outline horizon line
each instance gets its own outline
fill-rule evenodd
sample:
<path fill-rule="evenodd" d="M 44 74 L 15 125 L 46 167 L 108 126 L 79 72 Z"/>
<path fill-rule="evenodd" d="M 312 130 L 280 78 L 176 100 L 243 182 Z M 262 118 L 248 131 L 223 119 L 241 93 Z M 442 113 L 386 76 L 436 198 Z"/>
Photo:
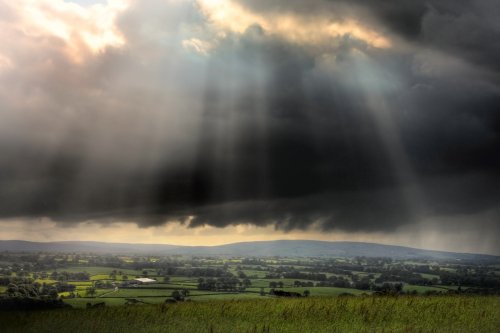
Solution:
<path fill-rule="evenodd" d="M 210 247 L 210 248 L 237 244 L 256 243 L 267 243 L 285 241 L 289 241 L 293 242 L 298 241 L 303 241 L 326 243 L 351 243 L 366 244 L 386 246 L 399 247 L 410 249 L 428 251 L 457 254 L 480 255 L 500 257 L 500 254 L 496 254 L 480 252 L 460 252 L 445 250 L 439 250 L 427 248 L 422 248 L 402 245 L 371 242 L 340 240 L 331 241 L 325 240 L 303 239 L 287 239 L 265 240 L 261 240 L 237 242 L 227 243 L 215 245 L 180 245 L 168 243 L 138 243 L 116 242 L 97 241 L 85 240 L 72 240 L 50 241 L 35 241 L 19 239 L 0 239 L 0 242 L 5 241 L 16 241 L 34 243 L 42 243 L 46 244 L 53 243 L 91 243 L 112 244 L 135 245 L 169 246 L 189 248 L 200 247 Z"/>

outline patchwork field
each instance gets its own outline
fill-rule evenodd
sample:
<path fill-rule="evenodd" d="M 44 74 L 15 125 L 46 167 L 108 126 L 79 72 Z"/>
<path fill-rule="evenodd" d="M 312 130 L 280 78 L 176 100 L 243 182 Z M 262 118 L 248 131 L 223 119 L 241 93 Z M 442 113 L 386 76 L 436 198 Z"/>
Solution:
<path fill-rule="evenodd" d="M 498 260 L 489 258 L 482 261 L 432 260 L 421 259 L 416 261 L 361 257 L 348 258 L 228 257 L 223 256 L 197 257 L 166 256 L 162 257 L 80 254 L 78 262 L 82 260 L 92 264 L 78 264 L 74 254 L 40 254 L 26 257 L 23 253 L 3 253 L 6 264 L 0 266 L 0 304 L 6 312 L 0 313 L 0 333 L 21 332 L 194 332 L 219 333 L 230 332 L 256 333 L 287 332 L 313 333 L 351 332 L 499 332 L 500 281 L 496 273 Z M 35 308 L 34 313 L 22 311 Z"/>
<path fill-rule="evenodd" d="M 100 275 L 106 275 L 108 278 L 110 273 L 114 270 L 120 271 L 124 274 L 133 276 L 141 274 L 141 271 L 129 269 L 118 269 L 114 267 L 92 266 L 72 266 L 58 270 L 61 271 L 65 271 L 69 273 L 73 273 L 86 272 L 93 276 Z"/>
<path fill-rule="evenodd" d="M 177 258 L 121 257 L 115 256 L 113 262 L 120 261 L 121 266 L 106 265 L 100 266 L 67 264 L 60 268 L 28 273 L 23 275 L 34 279 L 35 284 L 52 286 L 58 289 L 58 295 L 68 304 L 78 307 L 104 302 L 107 307 L 126 304 L 132 298 L 134 302 L 152 304 L 161 303 L 172 299 L 174 293 L 182 292 L 182 299 L 191 301 L 265 299 L 274 297 L 273 290 L 281 290 L 285 292 L 311 296 L 368 295 L 381 290 L 387 292 L 384 282 L 388 281 L 391 292 L 424 294 L 453 292 L 458 290 L 458 284 L 452 279 L 448 279 L 449 284 L 444 284 L 441 278 L 456 271 L 458 266 L 454 263 L 427 261 L 427 266 L 417 261 L 393 261 L 385 259 L 369 259 L 269 258 L 249 259 L 243 258 Z M 147 284 L 138 284 L 134 279 L 147 277 L 157 282 Z M 200 286 L 200 279 L 204 281 L 213 280 L 214 285 L 208 289 Z M 14 279 L 18 277 L 19 271 L 11 270 L 9 278 Z M 496 266 L 491 266 L 489 276 L 495 278 Z M 471 272 L 480 272 L 475 266 L 466 268 Z M 56 256 L 52 259 L 61 266 L 61 258 Z M 60 286 L 61 283 L 73 286 L 70 290 Z M 168 267 L 175 274 L 167 274 L 164 267 Z M 0 293 L 6 292 L 8 286 L 2 285 Z M 227 285 L 231 279 L 235 280 L 234 285 Z M 425 273 L 416 273 L 411 270 L 427 271 Z M 365 280 L 365 287 L 357 282 Z M 94 258 L 90 256 L 85 260 L 89 262 Z M 416 280 L 418 284 L 405 282 Z M 398 283 L 401 288 L 396 289 Z"/>

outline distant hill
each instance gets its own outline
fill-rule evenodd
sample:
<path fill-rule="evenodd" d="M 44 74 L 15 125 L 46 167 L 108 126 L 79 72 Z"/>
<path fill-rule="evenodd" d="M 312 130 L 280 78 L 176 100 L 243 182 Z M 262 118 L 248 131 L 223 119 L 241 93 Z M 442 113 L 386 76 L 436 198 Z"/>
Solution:
<path fill-rule="evenodd" d="M 82 241 L 41 242 L 35 242 L 16 240 L 0 240 L 0 251 L 25 252 L 38 252 L 42 251 L 51 252 L 81 252 L 104 253 L 136 253 L 140 254 L 147 253 L 155 254 L 162 253 L 178 248 L 178 246 L 170 245 L 148 244 L 138 244 L 116 243 Z"/>
<path fill-rule="evenodd" d="M 175 254 L 186 255 L 199 255 L 254 256 L 258 257 L 269 256 L 292 257 L 356 257 L 354 256 L 405 258 L 458 259 L 473 260 L 485 260 L 489 259 L 500 260 L 499 256 L 480 254 L 461 253 L 427 250 L 398 246 L 356 242 L 333 242 L 306 240 L 288 240 L 266 241 L 236 243 L 217 246 L 180 246 L 164 244 L 137 244 L 71 241 L 61 242 L 34 242 L 15 240 L 0 240 L 0 251 L 25 252 L 38 252 L 42 251 L 53 252 L 75 252 L 129 254 L 156 254 L 171 255 Z"/>
<path fill-rule="evenodd" d="M 245 256 L 270 256 L 293 257 L 354 257 L 358 256 L 375 257 L 410 258 L 460 259 L 476 260 L 479 259 L 492 259 L 496 258 L 500 260 L 500 257 L 481 254 L 458 253 L 418 249 L 400 246 L 386 245 L 370 243 L 356 242 L 335 242 L 304 240 L 278 240 L 274 241 L 244 242 L 217 246 L 184 247 L 173 250 L 177 253 L 184 254 L 224 255 Z"/>

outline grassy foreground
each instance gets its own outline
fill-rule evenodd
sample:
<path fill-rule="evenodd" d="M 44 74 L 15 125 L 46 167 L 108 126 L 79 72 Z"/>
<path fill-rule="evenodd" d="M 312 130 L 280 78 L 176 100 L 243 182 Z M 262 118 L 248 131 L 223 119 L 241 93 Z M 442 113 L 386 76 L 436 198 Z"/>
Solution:
<path fill-rule="evenodd" d="M 275 299 L 224 301 L 190 302 L 175 304 L 111 307 L 91 309 L 75 309 L 34 312 L 0 312 L 1 332 L 135 332 L 202 332 L 206 333 L 225 332 L 298 332 L 302 333 L 339 332 L 498 332 L 500 328 L 500 297 L 432 296 L 369 297 L 362 297 Z"/>

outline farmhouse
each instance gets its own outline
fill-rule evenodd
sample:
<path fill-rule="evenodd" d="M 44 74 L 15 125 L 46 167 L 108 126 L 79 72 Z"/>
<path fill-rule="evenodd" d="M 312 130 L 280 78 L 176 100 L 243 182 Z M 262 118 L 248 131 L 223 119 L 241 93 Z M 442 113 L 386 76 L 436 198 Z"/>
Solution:
<path fill-rule="evenodd" d="M 147 284 L 156 283 L 157 281 L 153 279 L 147 278 L 137 278 L 132 281 L 133 282 L 134 282 L 138 284 Z"/>

